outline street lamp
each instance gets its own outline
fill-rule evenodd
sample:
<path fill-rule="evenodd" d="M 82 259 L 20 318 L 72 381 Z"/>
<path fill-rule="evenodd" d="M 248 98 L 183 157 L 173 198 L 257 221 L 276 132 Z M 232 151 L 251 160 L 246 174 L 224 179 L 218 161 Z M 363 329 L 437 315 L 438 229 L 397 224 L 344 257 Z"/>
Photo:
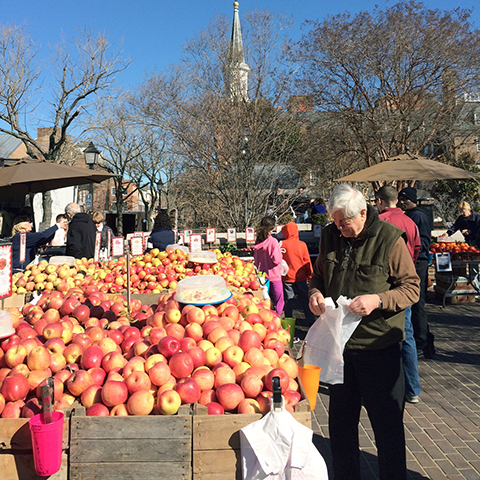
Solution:
<path fill-rule="evenodd" d="M 91 141 L 85 150 L 84 149 L 84 154 L 85 162 L 88 166 L 90 170 L 94 170 L 94 166 L 98 163 L 98 159 L 101 153 L 95 146 Z M 93 211 L 93 183 L 89 183 L 90 207 L 90 211 Z"/>

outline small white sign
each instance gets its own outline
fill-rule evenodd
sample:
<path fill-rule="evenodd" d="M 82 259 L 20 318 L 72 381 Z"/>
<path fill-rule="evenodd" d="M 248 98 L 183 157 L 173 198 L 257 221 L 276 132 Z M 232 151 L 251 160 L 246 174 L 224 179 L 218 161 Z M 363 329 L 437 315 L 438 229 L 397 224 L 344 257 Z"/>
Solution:
<path fill-rule="evenodd" d="M 215 243 L 216 241 L 216 232 L 215 228 L 207 228 L 206 231 L 206 243 Z"/>
<path fill-rule="evenodd" d="M 435 253 L 436 267 L 436 271 L 439 272 L 450 272 L 452 271 L 452 267 L 450 253 L 448 252 L 442 252 L 438 253 Z"/>
<path fill-rule="evenodd" d="M 247 227 L 245 233 L 246 242 L 248 243 L 251 242 L 255 242 L 255 229 L 252 227 Z"/>
<path fill-rule="evenodd" d="M 94 257 L 94 261 L 97 262 L 99 261 L 100 257 L 101 236 L 102 235 L 101 232 L 97 232 L 96 235 L 95 244 Z"/>
<path fill-rule="evenodd" d="M 20 233 L 20 242 L 19 259 L 19 263 L 23 264 L 25 262 L 26 258 L 26 234 L 27 233 L 24 232 Z"/>
<path fill-rule="evenodd" d="M 227 231 L 227 242 L 231 243 L 232 242 L 236 242 L 237 238 L 236 237 L 236 229 L 234 228 L 228 228 Z"/>
<path fill-rule="evenodd" d="M 192 230 L 190 229 L 185 229 L 184 232 L 183 236 L 184 238 L 184 242 L 185 244 L 189 244 L 190 242 L 190 237 L 192 234 Z"/>
<path fill-rule="evenodd" d="M 322 226 L 318 224 L 314 224 L 313 227 L 313 232 L 314 238 L 320 238 L 321 236 L 321 234 Z"/>
<path fill-rule="evenodd" d="M 115 236 L 117 237 L 112 237 L 112 256 L 115 257 L 119 257 L 123 255 L 124 255 L 124 237 L 122 236 Z"/>
<path fill-rule="evenodd" d="M 135 237 L 135 236 L 131 238 L 130 242 L 130 246 L 131 254 L 134 256 L 138 256 L 143 254 L 143 237 Z"/>
<path fill-rule="evenodd" d="M 143 232 L 141 231 L 137 231 L 133 233 L 133 236 L 136 237 L 143 237 Z"/>
<path fill-rule="evenodd" d="M 0 246 L 0 298 L 8 297 L 12 295 L 12 244 L 7 244 L 9 245 Z"/>
<path fill-rule="evenodd" d="M 190 237 L 190 251 L 193 252 L 202 251 L 202 235 L 200 234 L 191 234 Z"/>

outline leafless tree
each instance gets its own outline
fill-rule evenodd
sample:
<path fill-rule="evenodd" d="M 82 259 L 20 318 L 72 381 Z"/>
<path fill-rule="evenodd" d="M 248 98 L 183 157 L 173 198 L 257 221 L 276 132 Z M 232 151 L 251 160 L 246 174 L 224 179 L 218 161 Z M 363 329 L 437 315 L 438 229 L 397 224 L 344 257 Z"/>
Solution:
<path fill-rule="evenodd" d="M 178 189 L 184 193 L 177 198 L 189 212 L 189 222 L 195 226 L 211 226 L 244 228 L 257 222 L 266 212 L 268 197 L 291 166 L 301 133 L 296 117 L 289 114 L 285 108 L 295 67 L 294 63 L 289 61 L 281 47 L 286 29 L 291 24 L 289 19 L 275 17 L 266 10 L 247 13 L 242 25 L 246 59 L 251 69 L 249 80 L 249 100 L 232 99 L 226 92 L 225 81 L 228 71 L 228 52 L 230 23 L 226 18 L 219 16 L 184 47 L 185 54 L 181 64 L 167 72 L 151 76 L 140 89 L 135 105 L 148 122 L 167 131 L 169 149 L 182 164 L 184 174 Z"/>
<path fill-rule="evenodd" d="M 52 62 L 45 66 L 38 63 L 38 48 L 21 27 L 13 26 L 0 26 L 0 132 L 9 134 L 19 139 L 25 144 L 28 155 L 34 158 L 42 158 L 59 162 L 63 161 L 62 154 L 67 142 L 69 132 L 73 130 L 81 114 L 94 107 L 94 103 L 103 95 L 112 94 L 112 89 L 117 74 L 127 68 L 129 62 L 121 59 L 118 53 L 110 51 L 110 46 L 104 34 L 95 36 L 90 32 L 81 30 L 71 43 L 63 42 L 54 48 Z M 28 129 L 38 125 L 52 128 L 48 141 L 44 143 L 33 137 Z M 49 224 L 51 219 L 51 195 L 44 195 L 44 221 Z"/>
<path fill-rule="evenodd" d="M 453 136 L 458 134 L 455 119 L 461 106 L 459 93 L 478 93 L 480 89 L 480 33 L 470 22 L 470 11 L 459 9 L 444 11 L 426 9 L 423 5 L 412 1 L 400 3 L 384 10 L 377 8 L 371 13 L 363 12 L 352 17 L 348 13 L 306 23 L 308 31 L 291 50 L 292 57 L 299 59 L 301 66 L 297 87 L 304 93 L 314 95 L 317 112 L 325 112 L 323 127 L 320 121 L 317 126 L 319 133 L 325 133 L 330 118 L 335 117 L 334 128 L 328 129 L 328 134 L 318 138 L 330 158 L 343 158 L 352 163 L 344 170 L 344 174 L 375 164 L 395 155 L 409 151 L 417 154 L 432 146 L 432 155 L 445 154 L 455 158 Z"/>

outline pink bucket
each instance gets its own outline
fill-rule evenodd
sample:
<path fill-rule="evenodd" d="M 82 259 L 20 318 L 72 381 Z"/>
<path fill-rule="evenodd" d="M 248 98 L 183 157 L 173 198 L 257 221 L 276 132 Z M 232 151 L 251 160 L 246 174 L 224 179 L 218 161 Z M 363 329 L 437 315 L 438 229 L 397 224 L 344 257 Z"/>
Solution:
<path fill-rule="evenodd" d="M 34 462 L 36 473 L 40 476 L 49 476 L 54 474 L 59 471 L 61 465 L 64 416 L 63 412 L 52 412 L 53 419 L 52 423 L 44 423 L 42 414 L 34 415 L 29 421 L 29 425 L 31 434 Z"/>

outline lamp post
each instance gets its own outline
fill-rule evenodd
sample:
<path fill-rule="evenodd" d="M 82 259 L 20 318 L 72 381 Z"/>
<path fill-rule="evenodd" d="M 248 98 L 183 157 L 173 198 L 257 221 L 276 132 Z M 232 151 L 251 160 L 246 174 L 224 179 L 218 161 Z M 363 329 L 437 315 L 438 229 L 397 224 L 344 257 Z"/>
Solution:
<path fill-rule="evenodd" d="M 98 163 L 98 159 L 100 154 L 100 152 L 91 141 L 85 150 L 84 149 L 84 154 L 85 162 L 88 166 L 90 170 L 94 170 L 94 166 Z M 90 206 L 89 211 L 92 212 L 93 210 L 93 184 L 91 183 L 89 184 Z"/>

